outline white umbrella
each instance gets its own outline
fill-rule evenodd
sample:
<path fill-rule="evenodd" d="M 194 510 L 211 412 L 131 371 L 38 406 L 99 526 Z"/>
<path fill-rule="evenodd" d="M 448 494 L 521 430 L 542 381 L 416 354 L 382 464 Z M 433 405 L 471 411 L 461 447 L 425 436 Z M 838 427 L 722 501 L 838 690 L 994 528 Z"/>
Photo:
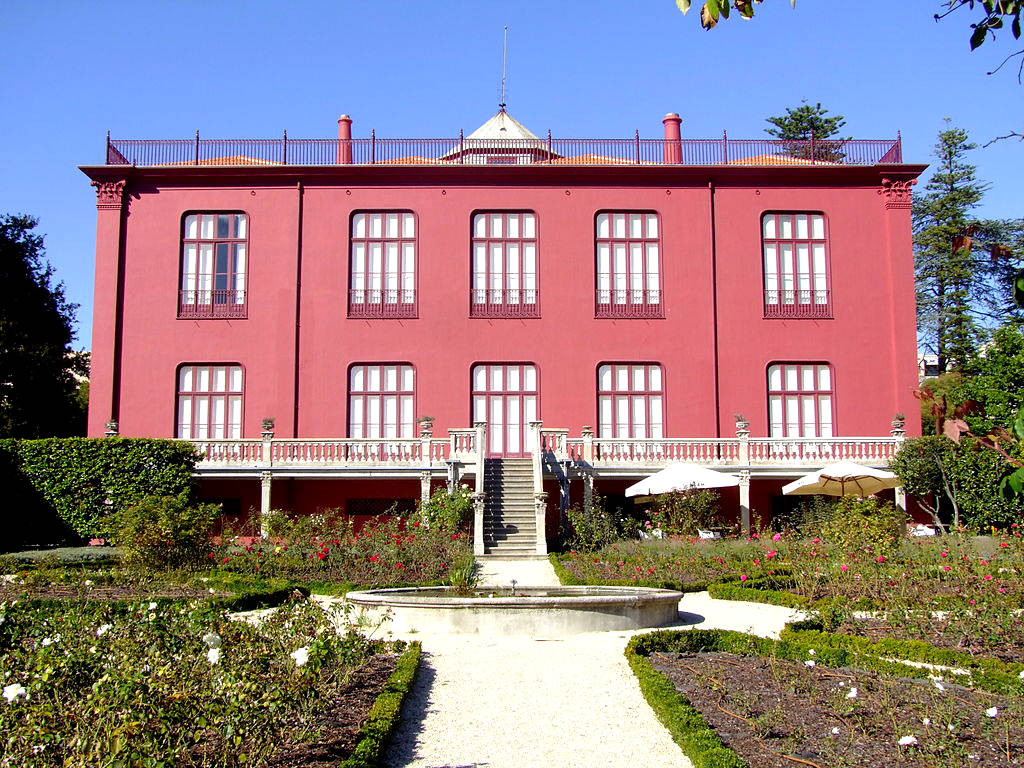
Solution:
<path fill-rule="evenodd" d="M 819 470 L 806 475 L 784 486 L 782 490 L 785 495 L 800 494 L 804 495 L 819 494 L 836 496 L 855 495 L 863 497 L 874 494 L 884 489 L 899 487 L 902 483 L 896 474 L 887 471 L 847 461 L 841 461 L 826 466 Z"/>
<path fill-rule="evenodd" d="M 627 488 L 624 494 L 628 497 L 648 497 L 678 491 L 683 491 L 698 488 L 715 488 L 739 486 L 739 478 L 734 475 L 711 470 L 696 464 L 674 463 L 662 470 Z"/>

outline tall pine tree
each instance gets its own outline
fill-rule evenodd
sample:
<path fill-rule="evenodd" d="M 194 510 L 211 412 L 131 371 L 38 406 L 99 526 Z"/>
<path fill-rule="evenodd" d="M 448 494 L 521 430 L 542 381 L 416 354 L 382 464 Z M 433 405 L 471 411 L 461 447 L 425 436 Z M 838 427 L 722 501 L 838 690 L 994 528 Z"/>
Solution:
<path fill-rule="evenodd" d="M 1019 261 L 1021 234 L 1021 221 L 981 221 L 971 214 L 981 201 L 988 186 L 976 179 L 974 166 L 967 162 L 967 153 L 976 148 L 964 130 L 952 127 L 939 133 L 934 152 L 937 163 L 923 194 L 915 196 L 913 215 L 919 339 L 922 348 L 937 355 L 940 372 L 961 367 L 976 354 L 989 329 L 1015 315 L 1010 277 Z"/>
<path fill-rule="evenodd" d="M 33 232 L 37 222 L 32 217 L 4 215 L 0 217 L 0 408 L 0 437 L 30 438 L 84 434 L 84 411 L 76 396 L 79 386 L 74 374 L 88 373 L 81 370 L 81 356 L 71 352 L 70 345 L 74 338 L 72 323 L 77 306 L 66 300 L 62 284 L 52 285 L 52 268 L 44 261 L 43 238 Z"/>

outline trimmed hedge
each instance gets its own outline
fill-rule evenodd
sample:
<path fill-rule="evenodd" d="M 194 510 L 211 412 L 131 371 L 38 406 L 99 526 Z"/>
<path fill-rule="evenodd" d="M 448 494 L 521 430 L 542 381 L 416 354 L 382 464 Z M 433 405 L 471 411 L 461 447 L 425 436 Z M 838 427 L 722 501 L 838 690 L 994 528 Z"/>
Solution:
<path fill-rule="evenodd" d="M 559 579 L 561 584 L 567 586 L 612 586 L 645 587 L 664 589 L 669 589 L 685 593 L 706 591 L 713 582 L 704 581 L 685 584 L 665 579 L 602 579 L 596 578 L 584 579 L 569 571 L 561 562 L 561 555 L 554 553 L 550 553 L 549 558 L 556 575 Z"/>
<path fill-rule="evenodd" d="M 807 597 L 774 588 L 787 585 L 791 582 L 783 582 L 773 577 L 755 578 L 745 581 L 729 580 L 711 584 L 708 588 L 710 597 L 718 599 L 764 603 L 792 608 L 809 608 L 812 604 Z"/>
<path fill-rule="evenodd" d="M 398 721 L 403 703 L 414 681 L 420 663 L 421 647 L 420 642 L 412 642 L 400 658 L 396 667 L 370 711 L 358 735 L 354 750 L 342 764 L 342 768 L 376 768 L 379 764 L 386 744 Z"/>
<path fill-rule="evenodd" d="M 997 693 L 1024 695 L 1024 678 L 1019 677 L 1024 671 L 1024 663 L 1004 662 L 998 659 L 972 656 L 968 653 L 938 647 L 924 641 L 910 639 L 884 638 L 874 641 L 869 638 L 823 631 L 822 624 L 814 619 L 787 624 L 781 633 L 781 638 L 812 645 L 816 648 L 825 647 L 847 649 L 863 655 L 891 658 L 967 670 L 977 687 Z"/>
<path fill-rule="evenodd" d="M 648 703 L 696 768 L 749 768 L 747 763 L 726 747 L 698 710 L 676 691 L 673 685 L 650 665 L 648 657 L 655 652 L 679 653 L 716 652 L 775 657 L 796 661 L 806 661 L 812 649 L 818 664 L 834 667 L 853 667 L 890 676 L 925 679 L 931 674 L 931 670 L 889 660 L 878 655 L 875 649 L 850 642 L 843 636 L 805 630 L 784 632 L 781 640 L 771 640 L 728 630 L 694 630 L 682 631 L 662 630 L 635 636 L 627 645 L 625 654 Z M 1020 680 L 1009 680 L 992 670 L 982 673 L 972 674 L 975 687 L 995 693 L 1019 693 L 1024 687 Z M 1023 665 L 1003 665 L 1008 671 Z M 904 653 L 915 649 L 902 648 Z"/>
<path fill-rule="evenodd" d="M 146 496 L 176 496 L 194 491 L 193 473 L 197 457 L 194 449 L 188 442 L 139 438 L 53 438 L 40 440 L 0 440 L 0 482 L 5 490 L 5 506 L 8 511 L 3 549 L 14 549 L 26 544 L 49 544 L 107 535 L 106 516 L 131 506 Z"/>

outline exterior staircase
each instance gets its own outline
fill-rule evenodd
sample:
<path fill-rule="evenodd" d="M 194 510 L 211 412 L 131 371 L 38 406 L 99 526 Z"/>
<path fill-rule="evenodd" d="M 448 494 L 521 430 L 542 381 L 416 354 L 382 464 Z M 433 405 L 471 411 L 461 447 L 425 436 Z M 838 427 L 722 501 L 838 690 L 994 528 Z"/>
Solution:
<path fill-rule="evenodd" d="M 537 558 L 537 536 L 532 465 L 531 458 L 485 459 L 484 476 L 485 503 L 484 508 L 484 544 L 486 554 L 496 558 Z"/>

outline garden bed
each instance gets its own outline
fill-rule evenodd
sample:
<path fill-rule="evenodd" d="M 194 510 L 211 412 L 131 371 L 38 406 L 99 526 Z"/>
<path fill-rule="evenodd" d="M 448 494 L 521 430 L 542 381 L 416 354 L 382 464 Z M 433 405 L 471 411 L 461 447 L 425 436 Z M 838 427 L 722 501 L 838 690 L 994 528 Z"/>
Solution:
<path fill-rule="evenodd" d="M 117 764 L 134 765 L 153 758 L 167 765 L 277 766 L 360 765 L 379 752 L 418 664 L 418 647 L 399 656 L 405 645 L 372 640 L 352 632 L 340 636 L 323 610 L 298 598 L 265 617 L 258 627 L 234 620 L 212 603 L 157 602 L 37 601 L 0 605 L 0 677 L 5 701 L 0 702 L 0 751 L 9 765 Z"/>
<path fill-rule="evenodd" d="M 1008 615 L 1003 622 L 994 621 L 977 613 L 965 613 L 957 616 L 901 618 L 895 623 L 892 617 L 862 618 L 845 621 L 830 631 L 835 633 L 867 638 L 873 641 L 884 639 L 907 640 L 918 640 L 942 649 L 966 653 L 971 656 L 993 658 L 1005 662 L 1018 662 L 1024 659 L 1024 617 Z"/>
<path fill-rule="evenodd" d="M 1020 695 L 1006 695 L 963 687 L 947 680 L 929 679 L 925 671 L 824 644 L 816 644 L 792 637 L 780 643 L 731 632 L 656 632 L 633 640 L 626 652 L 648 700 L 696 766 L 826 767 L 869 768 L 890 764 L 932 768 L 970 766 L 1007 768 L 1024 762 L 1024 711 Z"/>

